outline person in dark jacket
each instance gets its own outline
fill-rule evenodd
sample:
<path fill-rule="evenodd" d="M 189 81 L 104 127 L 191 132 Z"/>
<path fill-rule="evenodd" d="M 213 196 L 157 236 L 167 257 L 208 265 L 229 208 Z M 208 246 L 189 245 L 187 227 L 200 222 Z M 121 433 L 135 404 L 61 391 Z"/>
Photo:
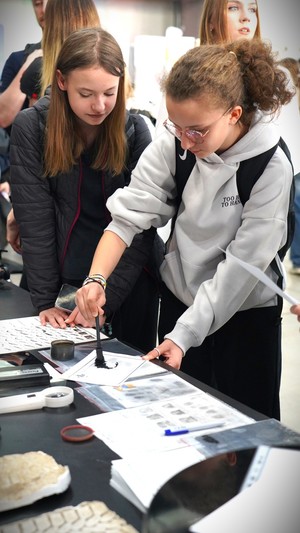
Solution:
<path fill-rule="evenodd" d="M 151 141 L 150 133 L 142 117 L 126 113 L 124 89 L 124 63 L 121 50 L 115 39 L 107 31 L 97 28 L 74 31 L 65 41 L 57 59 L 51 87 L 51 98 L 47 94 L 32 107 L 19 113 L 12 127 L 10 152 L 12 199 L 16 220 L 19 226 L 23 258 L 32 300 L 39 313 L 41 323 L 63 328 L 68 324 L 68 313 L 55 307 L 55 301 L 63 282 L 80 288 L 87 275 L 98 240 L 111 218 L 105 201 L 118 188 L 128 185 L 132 171 L 144 149 Z M 145 351 L 155 342 L 158 306 L 158 291 L 157 282 L 148 265 L 156 233 L 154 227 L 138 235 L 126 252 L 122 262 L 108 280 L 105 317 L 101 317 L 102 325 L 105 319 L 111 323 L 112 335 Z M 75 323 L 85 326 L 92 326 L 78 312 Z"/>
<path fill-rule="evenodd" d="M 25 93 L 20 90 L 20 82 L 22 75 L 35 58 L 41 54 L 41 42 L 36 43 L 28 43 L 23 50 L 12 52 L 5 62 L 2 72 L 0 82 L 0 127 L 7 129 L 7 132 L 10 133 L 11 124 L 19 111 L 23 108 L 28 107 L 28 100 Z M 44 13 L 46 5 L 46 0 L 32 0 L 32 4 L 37 22 L 42 30 L 44 30 Z"/>

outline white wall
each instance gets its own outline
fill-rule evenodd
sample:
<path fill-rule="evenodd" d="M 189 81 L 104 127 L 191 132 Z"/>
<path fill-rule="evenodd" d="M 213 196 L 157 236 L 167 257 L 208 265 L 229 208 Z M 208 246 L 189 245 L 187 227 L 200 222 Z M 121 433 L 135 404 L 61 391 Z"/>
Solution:
<path fill-rule="evenodd" d="M 280 58 L 287 57 L 293 57 L 296 59 L 300 59 L 300 34 L 299 30 L 300 18 L 300 0 L 257 0 L 259 5 L 262 35 L 265 38 L 271 41 L 274 51 L 279 53 Z"/>
<path fill-rule="evenodd" d="M 109 31 L 118 41 L 122 48 L 125 57 L 125 61 L 128 62 L 128 52 L 129 46 L 133 44 L 135 36 L 140 35 L 164 35 L 167 27 L 173 24 L 173 15 L 172 2 L 143 1 L 111 0 L 94 0 L 97 6 L 101 22 L 102 27 Z"/>
<path fill-rule="evenodd" d="M 10 53 L 17 50 L 22 50 L 28 42 L 32 43 L 37 42 L 41 39 L 41 30 L 36 21 L 31 0 L 0 0 L 0 20 L 1 30 L 0 53 L 0 68 L 2 72 L 3 63 L 4 63 Z"/>

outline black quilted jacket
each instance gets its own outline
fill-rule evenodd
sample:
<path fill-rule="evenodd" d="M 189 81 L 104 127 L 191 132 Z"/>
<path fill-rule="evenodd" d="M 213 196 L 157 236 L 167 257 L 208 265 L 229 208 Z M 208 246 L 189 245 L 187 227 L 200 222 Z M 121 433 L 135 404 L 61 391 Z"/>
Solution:
<path fill-rule="evenodd" d="M 44 96 L 35 106 L 20 112 L 14 122 L 11 135 L 10 151 L 12 200 L 15 216 L 19 225 L 24 261 L 32 302 L 39 312 L 53 306 L 61 285 L 61 269 L 70 235 L 80 208 L 79 193 L 81 174 L 81 164 L 75 165 L 70 173 L 44 179 L 42 161 L 44 128 L 49 105 L 49 96 Z M 156 231 L 153 228 L 136 236 L 131 246 L 127 249 L 118 266 L 110 277 L 107 292 L 106 314 L 109 315 L 119 307 L 129 293 L 150 256 Z M 118 187 L 124 187 L 130 180 L 131 171 L 135 166 L 141 153 L 151 140 L 150 133 L 142 117 L 138 115 L 130 115 L 126 125 L 126 132 L 130 149 L 129 152 L 128 171 L 112 178 L 109 173 L 104 173 L 104 193 L 107 199 Z"/>

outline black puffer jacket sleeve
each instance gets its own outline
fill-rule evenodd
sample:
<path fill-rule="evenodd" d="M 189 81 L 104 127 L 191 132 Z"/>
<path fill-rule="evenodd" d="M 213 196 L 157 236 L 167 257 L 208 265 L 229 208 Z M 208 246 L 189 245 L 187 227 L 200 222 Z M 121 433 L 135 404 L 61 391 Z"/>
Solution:
<path fill-rule="evenodd" d="M 118 309 L 129 294 L 134 286 L 143 268 L 147 266 L 150 275 L 154 275 L 150 262 L 153 252 L 153 248 L 156 231 L 153 227 L 135 236 L 130 247 L 126 249 L 118 265 L 109 278 L 106 293 L 107 301 L 104 309 L 107 316 L 109 316 Z M 130 114 L 126 126 L 129 148 L 129 152 L 127 166 L 128 170 L 125 177 L 126 185 L 129 184 L 132 171 L 135 167 L 141 154 L 151 141 L 151 135 L 147 125 L 142 116 L 135 114 Z"/>
<path fill-rule="evenodd" d="M 50 189 L 49 179 L 43 178 L 42 154 L 43 148 L 43 108 L 38 112 L 34 106 L 18 113 L 12 127 L 10 147 L 11 179 L 11 186 L 12 200 L 15 217 L 19 226 L 21 240 L 24 265 L 26 265 L 26 274 L 33 304 L 39 311 L 53 306 L 60 287 L 60 279 L 57 252 L 55 209 L 53 198 Z M 45 112 L 48 105 L 45 98 Z"/>

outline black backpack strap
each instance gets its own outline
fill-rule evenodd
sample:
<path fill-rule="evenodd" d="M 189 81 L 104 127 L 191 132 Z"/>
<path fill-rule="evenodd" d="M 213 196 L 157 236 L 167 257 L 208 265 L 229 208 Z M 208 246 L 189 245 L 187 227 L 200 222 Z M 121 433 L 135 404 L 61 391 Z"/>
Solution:
<path fill-rule="evenodd" d="M 252 158 L 245 160 L 241 162 L 237 172 L 237 187 L 241 203 L 245 205 L 250 196 L 253 187 L 257 181 L 263 173 L 266 167 L 277 149 L 278 143 L 268 150 Z"/>
<path fill-rule="evenodd" d="M 237 172 L 237 187 L 241 203 L 244 205 L 250 196 L 252 188 L 256 182 L 263 173 L 265 169 L 275 152 L 278 146 L 284 151 L 293 168 L 290 151 L 284 140 L 280 137 L 279 142 L 274 146 L 272 148 L 261 154 L 248 160 L 242 161 Z M 278 254 L 281 260 L 285 257 L 286 253 L 290 247 L 294 236 L 295 220 L 294 204 L 295 188 L 295 183 L 293 179 L 290 190 L 289 209 L 287 219 L 287 238 L 286 242 L 278 252 Z M 277 263 L 276 258 L 274 258 L 271 264 L 272 269 L 274 270 L 278 277 L 278 285 L 282 287 L 283 277 Z"/>
<path fill-rule="evenodd" d="M 287 238 L 286 242 L 283 247 L 279 250 L 278 254 L 281 260 L 283 260 L 287 252 L 291 245 L 294 236 L 295 228 L 295 207 L 294 203 L 295 195 L 295 179 L 293 179 L 290 190 L 290 195 L 288 216 L 287 220 L 288 226 Z M 280 137 L 279 143 L 278 143 L 281 148 L 285 153 L 291 164 L 293 171 L 294 175 L 294 170 L 292 161 L 290 151 L 287 145 L 284 140 Z"/>
<path fill-rule="evenodd" d="M 194 167 L 196 162 L 196 158 L 194 154 L 188 150 L 184 151 L 181 147 L 181 143 L 179 139 L 175 138 L 176 162 L 176 168 L 174 177 L 177 189 L 177 210 L 181 202 L 182 194 L 188 179 Z"/>
<path fill-rule="evenodd" d="M 173 232 L 178 212 L 179 207 L 181 202 L 182 194 L 188 179 L 195 165 L 196 161 L 195 155 L 188 150 L 184 152 L 181 147 L 181 143 L 179 139 L 175 138 L 175 159 L 176 157 L 175 166 L 175 173 L 174 178 L 176 185 L 177 189 L 176 206 L 176 212 L 172 219 L 171 225 L 170 238 Z"/>
<path fill-rule="evenodd" d="M 129 112 L 127 112 L 126 115 L 125 131 L 127 142 L 127 148 L 126 167 L 127 167 L 132 156 L 134 150 L 135 138 L 135 125 L 134 121 Z M 129 177 L 126 172 L 127 178 L 125 181 L 127 186 L 129 183 Z"/>
<path fill-rule="evenodd" d="M 134 122 L 130 114 L 130 113 L 127 112 L 126 116 L 125 131 L 128 143 L 131 145 L 134 145 L 135 135 L 135 129 Z"/>
<path fill-rule="evenodd" d="M 283 150 L 290 162 L 292 166 L 293 170 L 293 174 L 294 174 L 294 170 L 292 160 L 290 151 L 287 145 L 282 137 L 280 137 L 278 144 L 279 148 L 280 146 L 282 150 Z"/>

